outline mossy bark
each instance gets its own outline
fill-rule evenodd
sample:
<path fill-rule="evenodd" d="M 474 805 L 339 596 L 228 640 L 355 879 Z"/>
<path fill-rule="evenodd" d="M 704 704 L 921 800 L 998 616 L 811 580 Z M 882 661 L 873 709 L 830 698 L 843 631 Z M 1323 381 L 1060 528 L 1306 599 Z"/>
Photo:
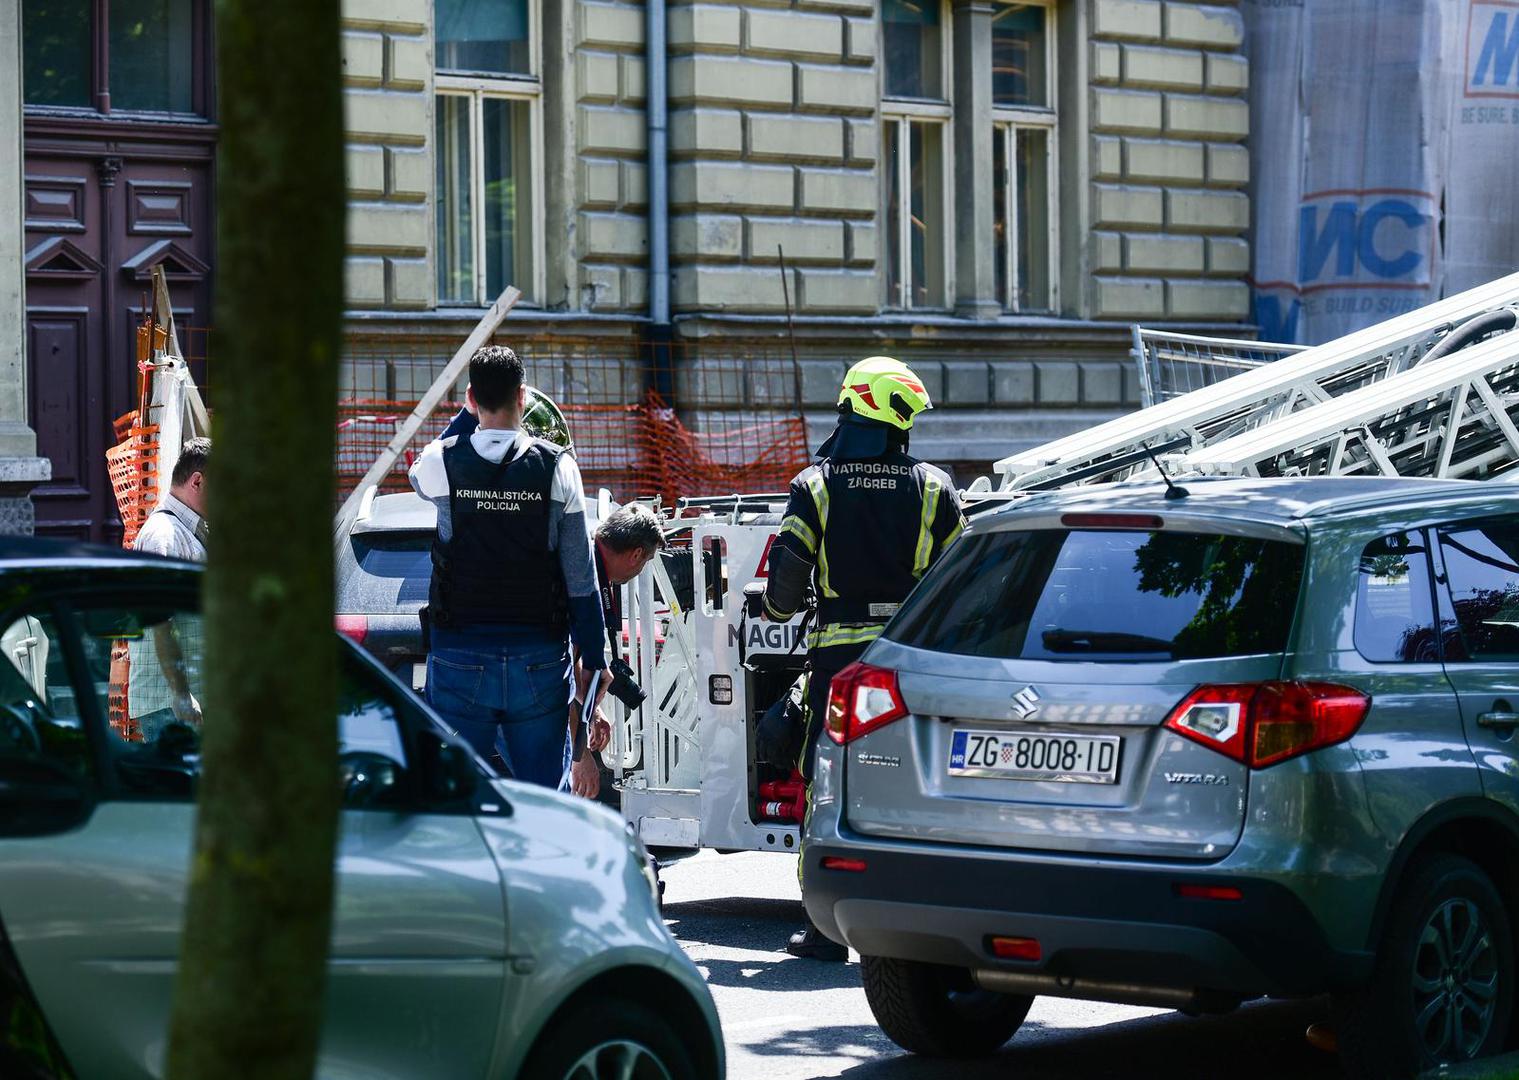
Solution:
<path fill-rule="evenodd" d="M 334 424 L 341 329 L 345 202 L 338 3 L 334 0 L 217 0 L 219 123 L 214 354 L 208 374 L 214 448 L 208 479 L 210 542 L 205 598 L 207 657 L 203 776 L 168 1054 L 168 1075 L 175 1080 L 309 1079 L 315 1067 L 329 944 L 338 813 L 336 710 L 338 653 L 333 627 Z"/>

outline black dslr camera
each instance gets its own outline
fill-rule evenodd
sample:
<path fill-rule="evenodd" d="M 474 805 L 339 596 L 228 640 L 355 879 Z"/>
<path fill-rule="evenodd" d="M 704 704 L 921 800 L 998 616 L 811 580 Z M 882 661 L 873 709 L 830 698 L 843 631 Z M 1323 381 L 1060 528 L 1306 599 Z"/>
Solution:
<path fill-rule="evenodd" d="M 619 700 L 628 710 L 634 710 L 640 707 L 647 697 L 647 693 L 636 681 L 633 670 L 627 662 L 620 658 L 613 658 L 608 666 L 612 677 L 608 689 L 608 693 Z"/>

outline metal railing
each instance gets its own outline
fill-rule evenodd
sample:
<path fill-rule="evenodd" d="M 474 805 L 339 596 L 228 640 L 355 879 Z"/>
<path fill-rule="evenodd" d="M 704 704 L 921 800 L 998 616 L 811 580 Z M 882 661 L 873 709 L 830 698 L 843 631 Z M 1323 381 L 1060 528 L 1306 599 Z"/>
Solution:
<path fill-rule="evenodd" d="M 1304 350 L 1307 346 L 1199 336 L 1145 328 L 1135 324 L 1132 329 L 1133 339 L 1131 355 L 1136 365 L 1142 406 L 1146 407 L 1197 390 Z"/>

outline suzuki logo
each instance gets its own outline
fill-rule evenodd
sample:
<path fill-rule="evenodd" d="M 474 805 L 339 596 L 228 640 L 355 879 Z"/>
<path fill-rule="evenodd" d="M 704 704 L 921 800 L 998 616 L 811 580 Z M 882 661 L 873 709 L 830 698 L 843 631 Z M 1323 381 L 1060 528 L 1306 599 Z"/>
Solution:
<path fill-rule="evenodd" d="M 1040 696 L 1032 685 L 1027 685 L 1015 693 L 1012 698 L 1011 707 L 1018 719 L 1025 720 L 1029 719 L 1037 713 L 1039 708 Z"/>

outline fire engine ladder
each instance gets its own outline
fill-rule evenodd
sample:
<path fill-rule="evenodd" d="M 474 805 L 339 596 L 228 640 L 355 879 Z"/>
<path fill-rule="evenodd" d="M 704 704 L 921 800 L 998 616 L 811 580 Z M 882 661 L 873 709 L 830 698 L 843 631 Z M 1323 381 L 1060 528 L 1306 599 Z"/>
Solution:
<path fill-rule="evenodd" d="M 971 486 L 970 496 L 991 500 L 1066 485 L 1119 480 L 1152 469 L 1149 455 L 1182 454 L 1232 439 L 1410 369 L 1439 345 L 1442 354 L 1514 325 L 1514 307 L 1519 304 L 1519 274 L 1511 275 L 1327 343 L 1316 346 L 1082 432 L 1003 459 L 994 466 L 1000 478 L 995 491 L 986 479 Z"/>
<path fill-rule="evenodd" d="M 1519 462 L 1519 333 L 1510 332 L 1427 361 L 1416 367 L 1225 440 L 1166 457 L 1167 470 L 1196 475 L 1370 475 L 1470 479 L 1485 479 Z"/>

